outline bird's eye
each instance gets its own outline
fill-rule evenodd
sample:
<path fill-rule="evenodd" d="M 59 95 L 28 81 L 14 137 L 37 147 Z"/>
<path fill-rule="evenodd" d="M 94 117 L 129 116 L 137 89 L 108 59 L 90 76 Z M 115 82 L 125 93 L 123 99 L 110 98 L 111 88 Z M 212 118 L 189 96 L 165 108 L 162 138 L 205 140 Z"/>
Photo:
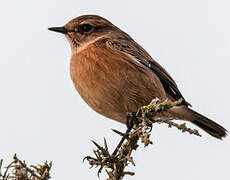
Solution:
<path fill-rule="evenodd" d="M 93 27 L 89 24 L 83 24 L 82 26 L 82 30 L 83 32 L 87 32 L 91 31 Z"/>

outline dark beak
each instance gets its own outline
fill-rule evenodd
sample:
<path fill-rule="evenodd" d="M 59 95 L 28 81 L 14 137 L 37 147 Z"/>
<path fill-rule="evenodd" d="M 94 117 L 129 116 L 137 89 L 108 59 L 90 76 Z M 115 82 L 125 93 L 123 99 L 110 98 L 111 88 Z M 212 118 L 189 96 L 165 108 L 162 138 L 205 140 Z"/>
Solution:
<path fill-rule="evenodd" d="M 52 28 L 48 28 L 48 30 L 60 33 L 65 34 L 68 32 L 66 28 L 62 27 L 50 27 Z"/>

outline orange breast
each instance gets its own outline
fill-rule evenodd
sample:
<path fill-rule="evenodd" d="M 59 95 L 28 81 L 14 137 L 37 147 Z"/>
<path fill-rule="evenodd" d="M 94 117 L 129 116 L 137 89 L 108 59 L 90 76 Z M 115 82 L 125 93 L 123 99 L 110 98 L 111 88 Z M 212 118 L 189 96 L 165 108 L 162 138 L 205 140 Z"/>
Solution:
<path fill-rule="evenodd" d="M 97 47 L 92 44 L 86 49 L 72 56 L 70 66 L 71 77 L 77 91 L 89 106 L 99 113 L 109 118 L 125 123 L 125 117 L 127 112 L 134 112 L 141 106 L 148 104 L 153 98 L 157 97 L 161 99 L 165 99 L 166 95 L 161 83 L 155 74 L 149 70 L 136 64 L 132 59 L 121 52 L 114 50 L 108 49 L 105 47 Z"/>

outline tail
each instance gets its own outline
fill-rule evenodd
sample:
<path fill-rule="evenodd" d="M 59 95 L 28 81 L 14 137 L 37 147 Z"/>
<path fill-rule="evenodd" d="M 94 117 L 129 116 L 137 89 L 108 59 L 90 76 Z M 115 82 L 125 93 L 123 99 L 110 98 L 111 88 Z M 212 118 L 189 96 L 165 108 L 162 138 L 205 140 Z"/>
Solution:
<path fill-rule="evenodd" d="M 221 139 L 226 136 L 228 131 L 223 127 L 215 122 L 204 116 L 185 106 L 179 106 L 169 110 L 171 115 L 176 119 L 185 120 L 189 121 L 196 125 L 200 128 L 202 129 L 212 136 L 217 138 L 220 139 Z"/>

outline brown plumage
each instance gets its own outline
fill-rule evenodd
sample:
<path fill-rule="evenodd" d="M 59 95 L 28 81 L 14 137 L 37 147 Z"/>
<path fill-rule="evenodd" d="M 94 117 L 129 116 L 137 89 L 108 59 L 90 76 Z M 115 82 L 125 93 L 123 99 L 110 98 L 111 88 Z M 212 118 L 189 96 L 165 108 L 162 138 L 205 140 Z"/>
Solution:
<path fill-rule="evenodd" d="M 184 98 L 180 92 L 175 82 L 165 69 L 158 64 L 150 55 L 127 34 L 102 17 L 94 15 L 86 15 L 75 18 L 62 27 L 49 28 L 49 30 L 63 33 L 70 43 L 72 55 L 70 66 L 71 77 L 75 87 L 78 92 L 88 105 L 97 112 L 107 117 L 120 122 L 125 123 L 125 119 L 127 112 L 134 112 L 140 107 L 147 104 L 153 99 L 157 97 L 162 100 L 168 99 L 177 100 L 180 98 Z M 170 109 L 165 118 L 186 120 L 191 122 L 198 126 L 211 135 L 220 139 L 226 135 L 227 130 L 213 121 L 194 111 L 187 106 L 191 105 L 184 99 L 183 105 Z"/>

